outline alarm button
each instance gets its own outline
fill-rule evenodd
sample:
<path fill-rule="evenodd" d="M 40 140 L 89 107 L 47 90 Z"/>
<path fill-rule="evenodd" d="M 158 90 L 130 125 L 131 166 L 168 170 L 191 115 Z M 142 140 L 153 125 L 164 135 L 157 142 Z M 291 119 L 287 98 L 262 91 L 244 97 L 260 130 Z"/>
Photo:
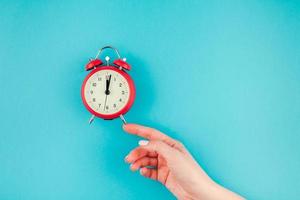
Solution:
<path fill-rule="evenodd" d="M 124 58 L 124 60 L 120 59 L 118 59 L 113 62 L 114 64 L 127 70 L 130 70 L 131 68 L 131 67 L 125 60 Z"/>
<path fill-rule="evenodd" d="M 95 68 L 96 67 L 104 63 L 99 59 L 93 59 L 95 60 L 91 60 L 85 67 L 86 71 L 88 71 Z"/>

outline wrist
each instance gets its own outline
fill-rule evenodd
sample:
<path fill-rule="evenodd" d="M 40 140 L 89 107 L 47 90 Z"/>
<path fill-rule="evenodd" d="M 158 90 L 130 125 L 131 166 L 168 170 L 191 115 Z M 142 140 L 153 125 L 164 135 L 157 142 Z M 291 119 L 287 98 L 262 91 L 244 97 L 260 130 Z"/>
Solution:
<path fill-rule="evenodd" d="M 212 180 L 208 180 L 207 182 L 201 184 L 195 185 L 195 188 L 193 192 L 191 192 L 190 197 L 190 199 L 196 200 L 203 199 L 215 199 L 214 197 L 216 193 L 219 193 L 220 187 L 219 185 Z"/>
<path fill-rule="evenodd" d="M 191 194 L 189 199 L 197 200 L 204 199 L 221 199 L 240 200 L 244 199 L 244 198 L 233 192 L 220 185 L 215 182 L 211 181 L 212 182 L 205 187 L 201 187 L 200 185 L 198 192 Z"/>
<path fill-rule="evenodd" d="M 214 197 L 216 193 L 219 193 L 220 187 L 219 185 L 209 178 L 207 179 L 196 179 L 198 180 L 197 182 L 190 182 L 188 187 L 185 187 L 178 190 L 178 188 L 173 192 L 172 192 L 176 197 L 177 199 L 182 200 L 190 200 L 209 199 L 216 199 Z M 199 181 L 199 180 L 203 180 L 201 181 Z"/>

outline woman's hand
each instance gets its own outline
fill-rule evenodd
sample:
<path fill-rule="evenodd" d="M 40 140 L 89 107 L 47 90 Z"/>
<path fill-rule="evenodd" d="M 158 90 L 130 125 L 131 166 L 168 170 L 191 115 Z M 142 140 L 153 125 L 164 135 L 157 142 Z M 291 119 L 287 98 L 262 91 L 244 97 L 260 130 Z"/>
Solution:
<path fill-rule="evenodd" d="M 128 124 L 123 126 L 125 131 L 131 134 L 137 135 L 146 139 L 139 142 L 140 146 L 132 150 L 125 158 L 126 162 L 131 163 L 130 169 L 134 171 L 140 170 L 141 175 L 159 181 L 164 185 L 179 199 L 241 199 L 243 198 L 217 184 L 207 175 L 193 158 L 191 155 L 181 143 L 154 129 L 134 124 Z"/>

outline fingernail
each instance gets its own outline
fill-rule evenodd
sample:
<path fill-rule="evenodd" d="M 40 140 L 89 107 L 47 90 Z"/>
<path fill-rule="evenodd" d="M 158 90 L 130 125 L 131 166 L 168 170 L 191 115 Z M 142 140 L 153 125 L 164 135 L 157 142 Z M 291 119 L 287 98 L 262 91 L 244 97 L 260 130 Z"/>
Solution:
<path fill-rule="evenodd" d="M 131 164 L 129 168 L 130 168 L 131 171 L 134 171 L 133 164 Z"/>
<path fill-rule="evenodd" d="M 141 140 L 137 143 L 141 146 L 144 146 L 148 144 L 150 142 L 147 140 Z"/>
<path fill-rule="evenodd" d="M 126 161 L 124 162 L 128 162 L 128 156 L 126 156 L 124 160 Z"/>
<path fill-rule="evenodd" d="M 143 168 L 140 169 L 140 174 L 143 175 L 145 174 L 145 169 Z"/>

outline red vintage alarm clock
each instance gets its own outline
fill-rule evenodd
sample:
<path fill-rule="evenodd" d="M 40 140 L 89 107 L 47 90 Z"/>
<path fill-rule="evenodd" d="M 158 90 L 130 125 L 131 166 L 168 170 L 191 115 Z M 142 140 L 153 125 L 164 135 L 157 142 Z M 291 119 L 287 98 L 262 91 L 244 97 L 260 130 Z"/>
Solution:
<path fill-rule="evenodd" d="M 96 116 L 97 117 L 108 120 L 114 119 L 120 117 L 124 123 L 126 123 L 125 119 L 123 115 L 128 112 L 133 104 L 135 97 L 135 88 L 134 83 L 132 79 L 127 72 L 131 69 L 130 65 L 126 62 L 126 58 L 121 59 L 121 57 L 118 50 L 111 46 L 105 46 L 99 50 L 95 58 L 90 60 L 87 64 L 85 68 L 86 71 L 91 71 L 86 77 L 83 82 L 81 90 L 81 96 L 84 104 L 87 109 L 92 115 L 89 121 L 90 124 Z M 100 58 L 101 53 L 102 54 L 105 49 L 113 49 L 119 58 L 110 63 L 110 57 L 106 56 L 105 59 L 105 64 Z"/>

